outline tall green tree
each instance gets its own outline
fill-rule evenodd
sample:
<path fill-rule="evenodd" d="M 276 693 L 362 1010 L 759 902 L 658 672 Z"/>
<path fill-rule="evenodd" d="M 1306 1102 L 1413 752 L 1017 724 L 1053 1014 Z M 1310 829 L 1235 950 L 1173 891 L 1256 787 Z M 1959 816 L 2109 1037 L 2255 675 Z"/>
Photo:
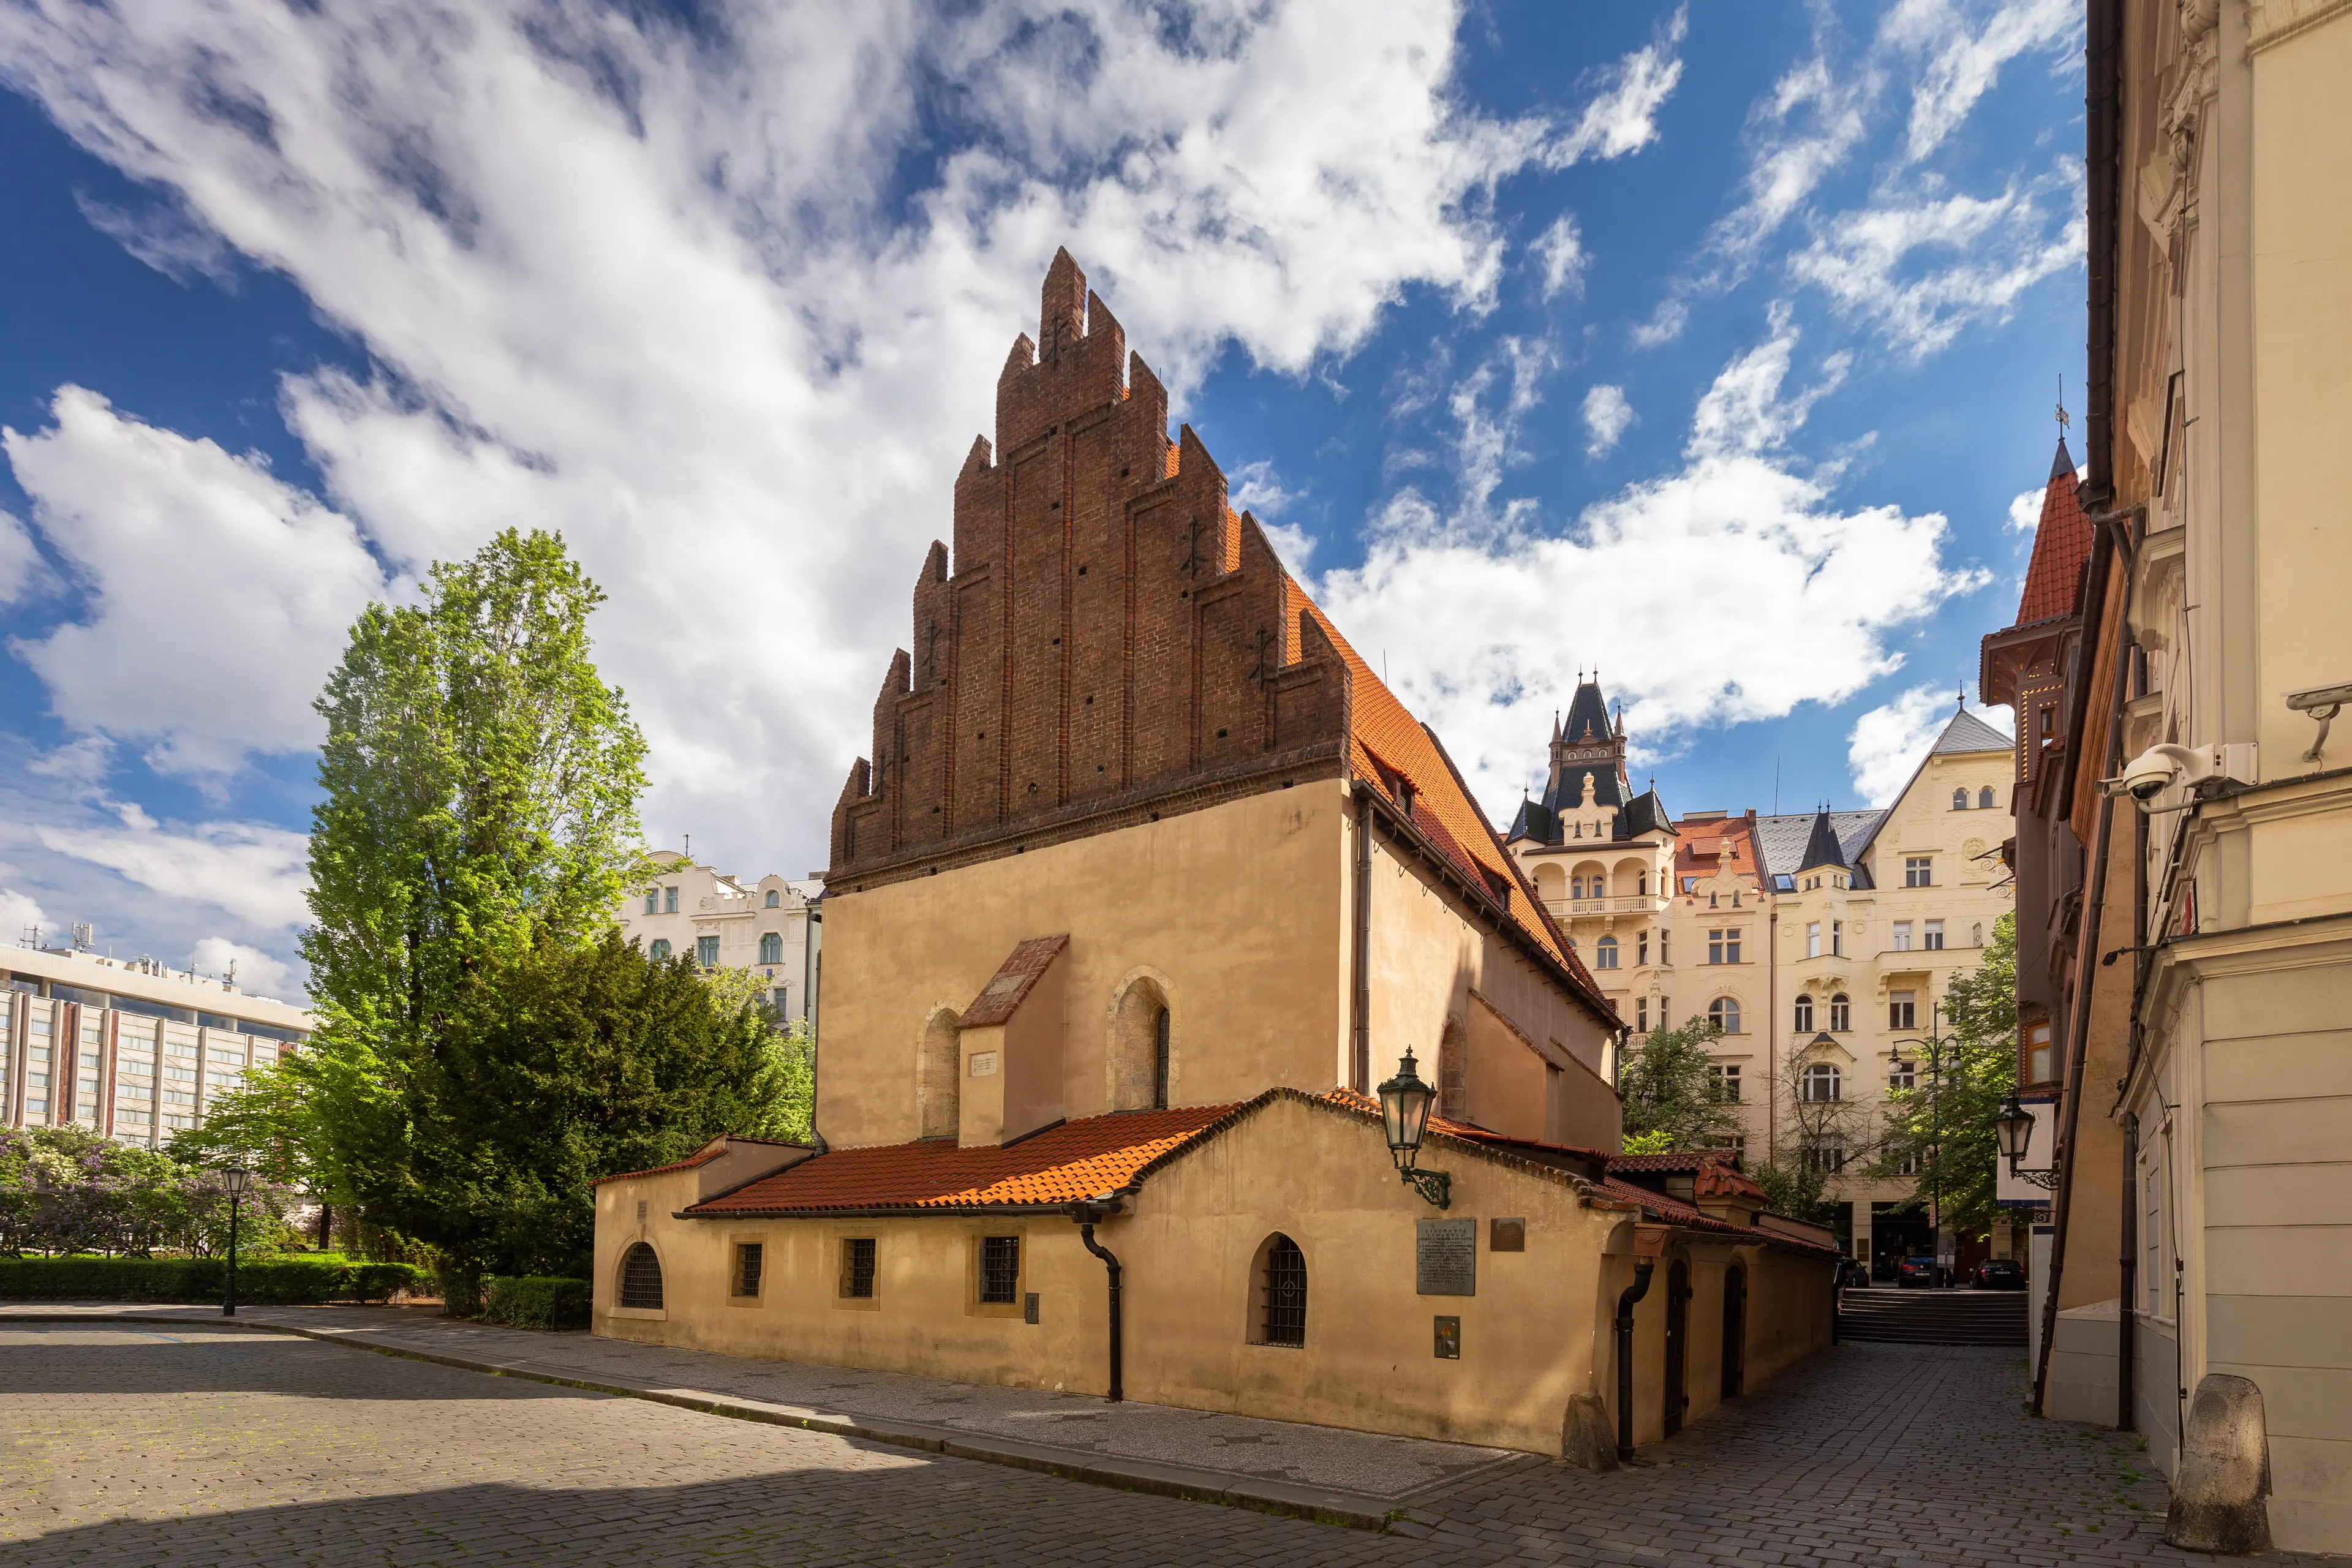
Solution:
<path fill-rule="evenodd" d="M 419 605 L 371 605 L 353 626 L 348 648 L 314 707 L 327 721 L 310 855 L 311 925 L 301 941 L 316 995 L 331 1015 L 358 1025 L 391 1050 L 414 1049 L 475 966 L 519 958 L 545 941 L 576 946 L 601 931 L 641 865 L 638 813 L 645 748 L 621 692 L 604 684 L 590 656 L 589 615 L 605 596 L 569 556 L 559 534 L 504 531 L 467 562 L 434 565 Z"/>
<path fill-rule="evenodd" d="M 1708 1045 L 1722 1035 L 1719 1025 L 1696 1016 L 1678 1027 L 1654 1030 L 1623 1057 L 1619 1074 L 1619 1089 L 1623 1100 L 1624 1150 L 1628 1152 L 1664 1152 L 1728 1148 L 1741 1127 L 1736 1102 L 1729 1098 Z"/>
<path fill-rule="evenodd" d="M 1977 967 L 1954 974 L 1942 1005 L 1938 1027 L 1945 1045 L 1941 1072 L 1930 1074 L 1928 1061 L 1919 1061 L 1916 1087 L 1892 1093 L 1886 1117 L 1887 1132 L 1870 1173 L 1909 1181 L 1914 1188 L 1903 1205 L 1915 1211 L 1937 1202 L 1942 1225 L 1962 1237 L 1983 1237 L 2003 1216 L 1995 1197 L 1999 1154 L 1992 1118 L 2016 1083 L 2016 945 L 2014 915 L 2000 916 Z"/>

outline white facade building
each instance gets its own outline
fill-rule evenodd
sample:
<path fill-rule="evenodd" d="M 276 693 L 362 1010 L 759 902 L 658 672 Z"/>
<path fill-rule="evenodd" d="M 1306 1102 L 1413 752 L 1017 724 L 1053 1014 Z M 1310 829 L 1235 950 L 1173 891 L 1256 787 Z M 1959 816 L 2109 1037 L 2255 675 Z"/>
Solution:
<path fill-rule="evenodd" d="M 154 1146 L 199 1123 L 215 1096 L 236 1086 L 248 1068 L 273 1063 L 317 1027 L 312 1014 L 281 1001 L 245 994 L 229 983 L 170 970 L 145 960 L 118 960 L 75 949 L 0 949 L 0 1122 L 12 1127 L 76 1125 L 118 1140 Z"/>
<path fill-rule="evenodd" d="M 728 876 L 675 851 L 654 851 L 656 876 L 625 900 L 618 914 L 622 936 L 640 942 L 651 956 L 691 956 L 702 968 L 742 968 L 762 975 L 779 1013 L 786 1021 L 807 1020 L 814 1029 L 821 948 L 821 883 L 772 874 L 757 879 Z"/>

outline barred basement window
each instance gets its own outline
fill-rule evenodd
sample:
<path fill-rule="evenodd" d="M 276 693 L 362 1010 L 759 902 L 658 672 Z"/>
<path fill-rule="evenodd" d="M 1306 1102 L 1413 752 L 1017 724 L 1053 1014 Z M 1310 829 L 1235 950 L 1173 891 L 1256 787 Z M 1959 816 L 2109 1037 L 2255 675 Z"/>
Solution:
<path fill-rule="evenodd" d="M 1302 1251 L 1291 1238 L 1277 1233 L 1266 1246 L 1264 1268 L 1264 1343 L 1303 1348 L 1307 1303 L 1307 1272 Z"/>
<path fill-rule="evenodd" d="M 763 1244 L 745 1243 L 736 1245 L 734 1275 L 731 1294 L 739 1298 L 750 1298 L 759 1296 L 763 1258 Z"/>
<path fill-rule="evenodd" d="M 664 1307 L 662 1271 L 657 1256 L 649 1244 L 641 1242 L 633 1246 L 624 1259 L 620 1293 L 620 1305 L 626 1309 L 659 1310 Z"/>
<path fill-rule="evenodd" d="M 1011 1304 L 1018 1299 L 1020 1241 L 1019 1237 L 983 1237 L 981 1262 L 980 1301 L 986 1304 Z"/>
<path fill-rule="evenodd" d="M 840 1292 L 845 1299 L 869 1300 L 875 1295 L 877 1242 L 875 1238 L 846 1238 L 843 1245 Z"/>

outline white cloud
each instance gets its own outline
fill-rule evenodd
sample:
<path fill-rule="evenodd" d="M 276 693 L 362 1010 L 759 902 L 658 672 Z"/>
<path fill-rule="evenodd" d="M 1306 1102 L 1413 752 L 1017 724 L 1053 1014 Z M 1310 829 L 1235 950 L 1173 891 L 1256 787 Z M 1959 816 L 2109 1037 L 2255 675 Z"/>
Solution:
<path fill-rule="evenodd" d="M 382 371 L 293 376 L 283 391 L 287 419 L 327 479 L 333 510 L 304 500 L 250 462 L 67 398 L 58 432 L 17 439 L 11 456 L 119 453 L 131 472 L 59 459 L 33 489 L 121 542 L 134 518 L 181 520 L 181 600 L 156 604 L 175 573 L 74 553 L 96 590 L 93 618 L 32 645 L 60 714 L 107 733 L 157 735 L 174 766 L 226 766 L 242 749 L 302 746 L 344 608 L 375 583 L 361 541 L 394 573 L 468 552 L 507 522 L 557 526 L 613 597 L 595 624 L 604 669 L 626 689 L 652 744 L 651 832 L 697 831 L 723 859 L 803 868 L 822 856 L 823 812 L 856 750 L 926 542 L 948 531 L 952 476 L 974 433 L 990 427 L 993 383 L 1056 243 L 1067 243 L 1180 399 L 1227 342 L 1294 374 L 1357 345 L 1409 284 L 1480 309 L 1498 279 L 1504 239 L 1485 212 L 1499 178 L 1566 148 L 1609 157 L 1640 145 L 1677 68 L 1659 43 L 1628 59 L 1573 129 L 1477 116 L 1454 93 L 1456 7 L 1442 0 L 1253 8 L 1199 16 L 1181 36 L 1118 0 L 961 8 L 799 5 L 703 12 L 698 34 L 638 12 L 571 12 L 506 3 L 386 15 L 239 0 L 196 7 L 96 8 L 41 0 L 0 10 L 0 72 L 89 150 L 160 192 L 245 258 L 289 277 Z M 247 654 L 225 646 L 249 613 L 260 622 Z M 299 566 L 238 551 L 278 539 Z M 230 596 L 226 552 L 254 580 Z M 919 106 L 958 119 L 942 140 Z"/>
<path fill-rule="evenodd" d="M 1544 279 L 1541 296 L 1548 301 L 1565 291 L 1581 297 L 1587 258 L 1573 216 L 1562 213 L 1533 243 L 1531 249 L 1541 265 Z"/>
<path fill-rule="evenodd" d="M 1582 403 L 1582 415 L 1588 432 L 1587 456 L 1598 458 L 1613 449 L 1636 417 L 1621 387 L 1604 384 L 1591 386 Z"/>
<path fill-rule="evenodd" d="M 48 919 L 39 904 L 30 897 L 11 888 L 0 887 L 0 946 L 16 945 L 29 933 L 37 931 L 44 945 L 53 942 L 59 928 Z"/>
<path fill-rule="evenodd" d="M 2007 514 L 2010 527 L 2016 531 L 2032 532 L 2037 530 L 2046 497 L 2047 485 L 2021 491 L 2010 504 Z"/>
<path fill-rule="evenodd" d="M 1955 706 L 1949 689 L 1934 685 L 1920 685 L 1859 716 L 1849 736 L 1849 766 L 1855 789 L 1874 805 L 1890 805 L 1950 718 Z"/>
<path fill-rule="evenodd" d="M 1915 361 L 1948 345 L 1963 328 L 1979 321 L 2006 320 L 2023 291 L 2044 279 L 2082 266 L 2085 242 L 2080 165 L 2071 163 L 2037 185 L 1981 198 L 1962 195 L 1927 200 L 1893 199 L 1839 216 L 1790 264 L 1793 275 L 1825 290 L 1839 311 L 1872 321 Z M 1942 258 L 1924 271 L 1905 271 L 1916 252 Z M 2047 210 L 2036 197 L 2044 193 L 2056 198 Z"/>
<path fill-rule="evenodd" d="M 1725 294 L 1749 275 L 1767 243 L 1862 141 L 1879 86 L 1878 74 L 1868 69 L 1851 75 L 1833 68 L 1825 55 L 1816 55 L 1786 72 L 1751 109 L 1745 134 L 1749 154 L 1739 203 L 1712 226 L 1693 263 L 1670 284 L 1651 319 L 1635 329 L 1634 340 L 1640 346 L 1656 346 L 1680 336 L 1694 300 Z"/>
<path fill-rule="evenodd" d="M 265 825 L 237 822 L 205 822 L 178 832 L 159 823 L 135 805 L 117 805 L 116 826 L 38 826 L 34 830 L 39 843 L 55 853 L 111 871 L 127 881 L 165 896 L 223 910 L 257 928 L 284 931 L 306 921 L 308 837 Z"/>
<path fill-rule="evenodd" d="M 186 288 L 202 277 L 232 292 L 237 281 L 233 257 L 218 235 L 171 206 L 154 205 L 137 210 L 115 206 L 77 191 L 75 202 L 88 222 L 144 264 Z"/>
<path fill-rule="evenodd" d="M 192 951 L 188 966 L 198 974 L 215 979 L 230 979 L 245 994 L 285 1000 L 292 991 L 292 971 L 289 965 L 262 950 L 214 935 L 199 939 Z"/>
<path fill-rule="evenodd" d="M 2072 47 L 2080 38 L 2082 14 L 2073 0 L 2010 0 L 1980 22 L 1949 0 L 1902 0 L 1882 22 L 1881 38 L 1927 60 L 1914 87 L 1907 132 L 1906 160 L 1916 163 L 1938 148 L 1965 120 L 1981 97 L 1996 84 L 2001 66 L 2028 50 Z"/>
<path fill-rule="evenodd" d="M 22 521 L 8 512 L 0 511 L 0 606 L 28 598 L 45 585 L 46 574 L 36 545 Z"/>
<path fill-rule="evenodd" d="M 1811 389 L 1781 397 L 1796 338 L 1783 324 L 1771 341 L 1730 363 L 1702 400 L 1684 467 L 1588 508 L 1567 532 L 1545 532 L 1517 502 L 1496 503 L 1477 443 L 1457 449 L 1459 502 L 1450 514 L 1412 489 L 1388 501 L 1363 565 L 1325 575 L 1320 596 L 1360 650 L 1388 650 L 1392 684 L 1439 732 L 1492 810 L 1513 799 L 1551 711 L 1579 665 L 1602 664 L 1612 696 L 1625 699 L 1628 726 L 1654 746 L 1699 726 L 1780 718 L 1802 702 L 1839 703 L 1902 662 L 1886 636 L 1984 581 L 1982 574 L 1945 565 L 1946 519 L 1884 506 L 1841 510 L 1823 473 L 1804 473 L 1773 451 L 1838 372 L 1830 366 Z M 1486 408 L 1504 384 L 1489 373 L 1456 390 L 1455 417 L 1510 435 L 1513 406 L 1532 406 L 1533 397 L 1513 388 L 1500 411 Z M 1479 406 L 1473 416 L 1460 406 L 1473 383 Z"/>
<path fill-rule="evenodd" d="M 46 539 L 89 593 L 86 616 L 13 647 L 47 683 L 57 715 L 77 729 L 155 742 L 154 761 L 170 772 L 233 770 L 248 749 L 286 752 L 315 745 L 319 727 L 310 706 L 357 612 L 386 585 L 349 521 L 270 475 L 264 462 L 126 418 L 96 395 L 69 385 L 56 395 L 51 427 L 29 436 L 0 428 L 0 441 Z"/>
<path fill-rule="evenodd" d="M 1678 7 L 1668 25 L 1651 45 L 1628 56 L 1604 74 L 1602 89 L 1587 106 L 1575 127 L 1546 149 L 1546 162 L 1554 167 L 1564 167 L 1589 157 L 1613 159 L 1636 151 L 1657 138 L 1656 115 L 1679 81 L 1683 63 L 1675 51 L 1687 35 L 1687 5 Z"/>

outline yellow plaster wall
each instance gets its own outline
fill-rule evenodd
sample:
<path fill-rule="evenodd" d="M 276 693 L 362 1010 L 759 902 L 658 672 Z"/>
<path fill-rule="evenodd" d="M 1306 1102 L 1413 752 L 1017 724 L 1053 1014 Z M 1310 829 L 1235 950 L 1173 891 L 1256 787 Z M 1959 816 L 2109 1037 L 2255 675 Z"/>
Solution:
<path fill-rule="evenodd" d="M 1453 1205 L 1442 1215 L 1396 1178 L 1376 1121 L 1280 1099 L 1148 1180 L 1130 1209 L 1097 1232 L 1126 1267 L 1126 1393 L 1138 1401 L 1556 1453 L 1569 1400 L 1598 1392 L 1614 1414 L 1613 1349 L 1607 1324 L 1633 1262 L 1605 1250 L 1631 1232 L 1620 1212 L 1585 1207 L 1567 1178 L 1502 1166 L 1459 1147 L 1431 1145 L 1423 1163 L 1453 1175 Z M 749 1355 L 1100 1394 L 1108 1386 L 1105 1273 L 1066 1215 L 724 1221 L 672 1218 L 695 1195 L 692 1172 L 607 1184 L 599 1189 L 595 1331 L 613 1337 Z M 1748 1389 L 1827 1341 L 1827 1264 L 1751 1246 Z M 1309 1275 L 1306 1345 L 1294 1348 L 1249 1343 L 1257 1303 L 1253 1268 L 1262 1244 L 1277 1230 L 1300 1245 Z M 1693 1421 L 1718 1401 L 1721 1268 L 1734 1248 L 1709 1243 L 1696 1252 L 1688 1386 Z M 1437 1216 L 1476 1221 L 1476 1293 L 1469 1298 L 1416 1293 L 1415 1221 Z M 1040 1322 L 974 1302 L 978 1237 L 1013 1233 L 1024 1237 L 1024 1290 L 1040 1295 Z M 1655 1442 L 1662 1429 L 1664 1267 L 1636 1327 L 1637 1441 Z M 665 1265 L 666 1305 L 658 1318 L 613 1310 L 620 1257 L 638 1238 L 655 1245 Z M 838 1297 L 842 1240 L 876 1237 L 878 1283 L 870 1305 Z M 765 1246 L 763 1293 L 755 1303 L 727 1300 L 733 1245 L 749 1239 Z M 1433 1320 L 1441 1313 L 1462 1319 L 1462 1358 L 1436 1359 Z M 1525 1251 L 1491 1251 L 1491 1219 L 1525 1219 Z"/>
<path fill-rule="evenodd" d="M 1349 952 L 1343 824 L 1349 803 L 1342 784 L 1325 779 L 861 892 L 835 889 L 826 901 L 824 1016 L 820 1040 L 818 1126 L 834 1145 L 895 1143 L 919 1136 L 914 1073 L 923 1024 L 937 1006 L 966 1007 L 1020 940 L 1067 932 L 1071 943 L 1054 963 L 1065 990 L 1061 1108 L 1055 1114 L 1076 1118 L 1108 1110 L 1108 1050 L 1120 984 L 1140 968 L 1161 977 L 1170 995 L 1172 1103 L 1212 1104 L 1245 1099 L 1274 1083 L 1320 1091 L 1341 1080 Z"/>

